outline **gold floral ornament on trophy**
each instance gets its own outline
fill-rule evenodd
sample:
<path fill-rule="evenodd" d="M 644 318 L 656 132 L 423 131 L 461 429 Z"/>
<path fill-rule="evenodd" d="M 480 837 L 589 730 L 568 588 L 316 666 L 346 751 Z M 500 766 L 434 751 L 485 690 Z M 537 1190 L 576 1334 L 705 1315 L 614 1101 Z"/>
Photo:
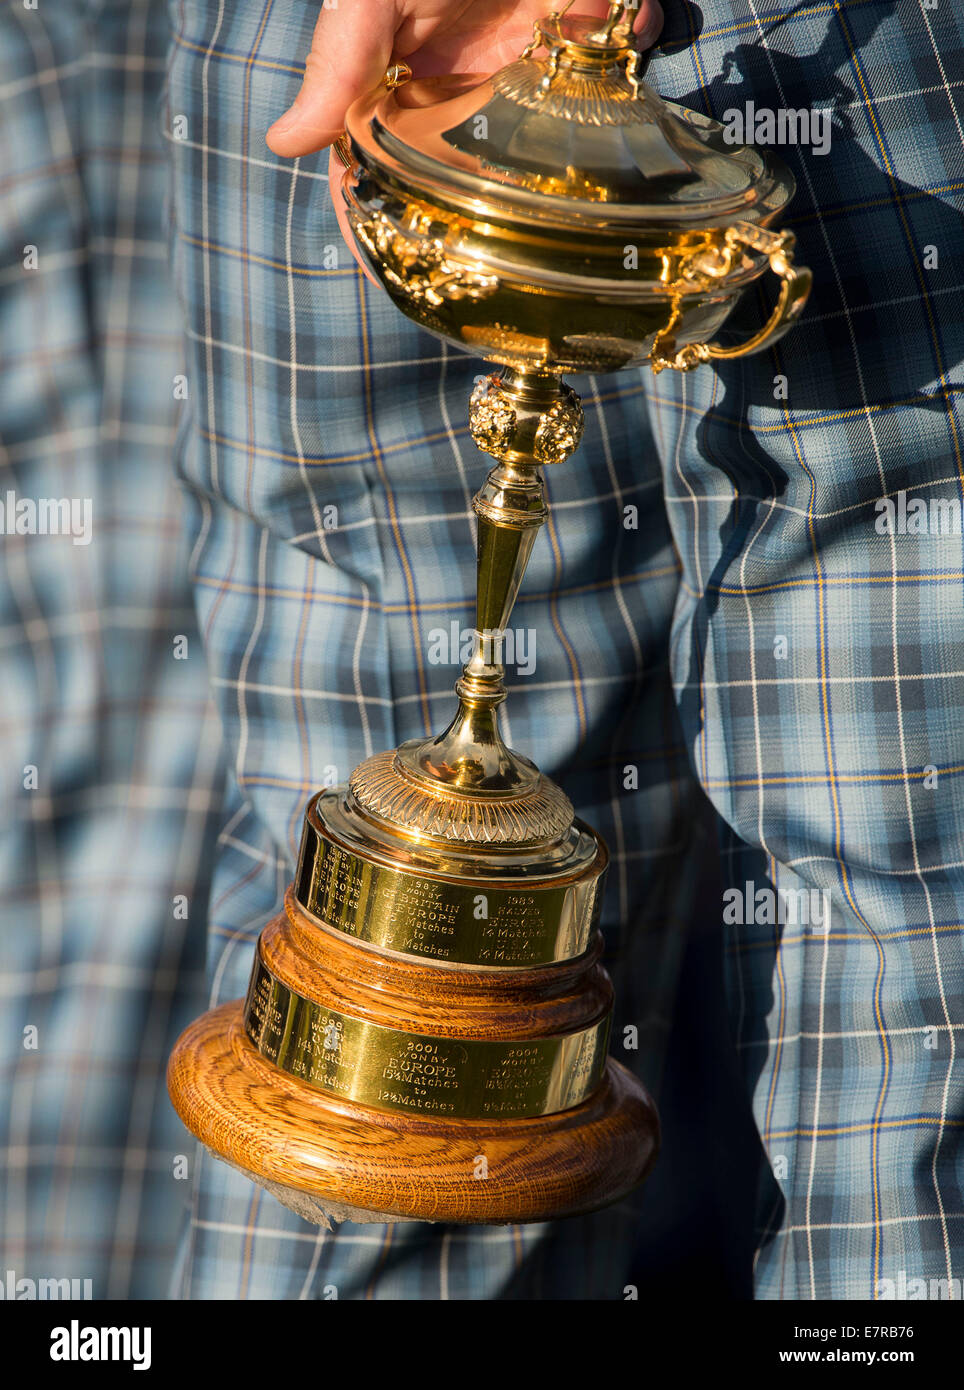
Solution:
<path fill-rule="evenodd" d="M 579 446 L 584 421 L 579 400 L 559 374 L 613 371 L 649 363 L 655 372 L 747 355 L 776 342 L 800 314 L 811 274 L 793 266 L 793 233 L 772 229 L 794 191 L 790 172 L 766 151 L 725 145 L 720 124 L 661 99 L 642 79 L 626 5 L 613 3 L 606 20 L 548 14 L 520 58 L 484 81 L 464 76 L 416 80 L 398 64 L 377 91 L 351 108 L 338 150 L 345 168 L 340 190 L 359 251 L 399 309 L 430 332 L 499 366 L 471 395 L 471 432 L 478 447 L 497 461 L 473 502 L 478 520 L 476 643 L 456 685 L 458 708 L 446 731 L 370 757 L 338 788 L 317 794 L 307 805 L 299 866 L 282 912 L 260 936 L 247 998 L 210 1011 L 184 1032 L 170 1061 L 169 1090 L 182 1120 L 215 1154 L 242 1169 L 308 1220 L 432 1220 L 479 1223 L 530 1221 L 587 1211 L 617 1199 L 645 1178 L 659 1142 L 656 1112 L 640 1083 L 607 1052 L 613 988 L 601 965 L 598 918 L 608 851 L 558 787 L 500 738 L 497 710 L 506 697 L 500 643 L 547 507 L 540 470 L 563 462 Z M 780 287 L 769 321 L 740 346 L 721 346 L 713 338 L 745 289 L 771 269 Z"/>

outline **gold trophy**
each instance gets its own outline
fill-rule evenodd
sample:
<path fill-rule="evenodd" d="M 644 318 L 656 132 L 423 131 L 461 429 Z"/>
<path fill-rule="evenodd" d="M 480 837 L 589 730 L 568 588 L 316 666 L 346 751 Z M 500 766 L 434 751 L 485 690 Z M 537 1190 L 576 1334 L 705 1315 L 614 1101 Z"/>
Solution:
<path fill-rule="evenodd" d="M 170 1060 L 169 1089 L 180 1118 L 216 1155 L 240 1168 L 308 1220 L 520 1222 L 584 1212 L 618 1199 L 645 1177 L 659 1144 L 657 1113 L 640 1083 L 606 1052 L 613 988 L 600 963 L 599 911 L 607 848 L 554 783 L 500 738 L 497 710 L 506 697 L 501 641 L 546 509 L 541 469 L 561 464 L 579 445 L 584 420 L 578 397 L 559 376 L 650 365 L 656 371 L 746 355 L 776 341 L 801 313 L 811 274 L 792 265 L 793 235 L 771 229 L 794 191 L 789 171 L 768 153 L 724 143 L 720 124 L 660 99 L 643 81 L 626 5 L 613 2 L 607 20 L 548 14 L 520 58 L 486 80 L 461 76 L 414 81 L 404 64 L 392 68 L 380 89 L 352 107 L 338 150 L 345 168 L 340 190 L 360 253 L 401 311 L 436 335 L 502 368 L 473 392 L 470 417 L 473 440 L 497 461 L 473 502 L 478 521 L 476 641 L 456 687 L 458 710 L 445 732 L 368 758 L 343 787 L 317 794 L 307 805 L 299 866 L 282 912 L 261 934 L 247 998 L 212 1010 L 185 1030 Z M 770 268 L 780 289 L 769 322 L 739 347 L 711 341 L 743 291 Z"/>

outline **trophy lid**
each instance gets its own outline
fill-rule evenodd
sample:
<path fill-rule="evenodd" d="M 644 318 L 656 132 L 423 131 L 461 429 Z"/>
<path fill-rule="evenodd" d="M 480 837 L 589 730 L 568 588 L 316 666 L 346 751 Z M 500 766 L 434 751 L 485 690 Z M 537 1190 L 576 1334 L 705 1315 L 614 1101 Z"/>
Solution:
<path fill-rule="evenodd" d="M 751 146 L 727 145 L 720 123 L 664 100 L 641 79 L 642 60 L 632 44 L 632 11 L 614 1 L 607 19 L 553 13 L 536 23 L 533 40 L 520 57 L 480 83 L 477 75 L 411 80 L 356 103 L 348 114 L 347 131 L 358 153 L 397 184 L 476 212 L 482 203 L 490 212 L 571 225 L 583 218 L 593 224 L 644 225 L 665 221 L 706 227 L 734 217 L 764 223 L 773 219 L 793 195 L 793 179 L 780 160 Z"/>

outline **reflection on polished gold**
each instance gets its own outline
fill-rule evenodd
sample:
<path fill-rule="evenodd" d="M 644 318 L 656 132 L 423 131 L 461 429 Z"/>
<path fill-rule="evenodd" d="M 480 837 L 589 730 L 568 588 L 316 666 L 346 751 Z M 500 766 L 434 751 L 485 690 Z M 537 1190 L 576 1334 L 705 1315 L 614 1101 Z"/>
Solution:
<path fill-rule="evenodd" d="M 579 958 L 586 953 L 596 929 L 608 856 L 604 844 L 583 824 L 570 816 L 547 853 L 542 847 L 485 854 L 468 841 L 400 843 L 387 819 L 380 837 L 358 817 L 352 818 L 346 800 L 335 792 L 317 796 L 307 809 L 295 891 L 302 909 L 319 922 L 367 945 L 448 966 L 532 967 Z M 485 894 L 485 914 L 479 914 L 479 893 Z"/>
<path fill-rule="evenodd" d="M 609 196 L 609 190 L 603 185 L 595 182 L 569 164 L 562 175 L 532 173 L 521 177 L 526 187 L 555 196 L 585 197 L 597 201 L 606 201 Z"/>
<path fill-rule="evenodd" d="M 447 257 L 443 238 L 419 233 L 417 229 L 400 230 L 385 214 L 375 211 L 365 218 L 353 214 L 351 221 L 355 236 L 371 257 L 382 265 L 385 280 L 413 302 L 438 307 L 449 299 L 481 299 L 495 292 L 498 286 L 497 276 L 480 274 L 471 268 Z"/>

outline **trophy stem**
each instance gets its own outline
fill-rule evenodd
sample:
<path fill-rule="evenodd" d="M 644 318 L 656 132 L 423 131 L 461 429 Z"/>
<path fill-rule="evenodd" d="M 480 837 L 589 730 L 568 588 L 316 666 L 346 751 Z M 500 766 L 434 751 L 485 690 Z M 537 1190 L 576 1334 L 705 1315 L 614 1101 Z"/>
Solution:
<path fill-rule="evenodd" d="M 478 447 L 499 460 L 472 501 L 478 522 L 476 623 L 472 655 L 455 687 L 460 705 L 453 721 L 440 736 L 399 749 L 399 761 L 409 774 L 467 792 L 510 796 L 529 792 L 540 775 L 532 763 L 506 747 L 498 727 L 498 707 L 506 698 L 504 655 L 507 628 L 538 532 L 548 516 L 541 466 L 562 461 L 578 447 L 584 421 L 577 395 L 554 374 L 506 369 L 501 376 L 491 376 L 478 383 L 471 400 L 470 429 Z"/>

